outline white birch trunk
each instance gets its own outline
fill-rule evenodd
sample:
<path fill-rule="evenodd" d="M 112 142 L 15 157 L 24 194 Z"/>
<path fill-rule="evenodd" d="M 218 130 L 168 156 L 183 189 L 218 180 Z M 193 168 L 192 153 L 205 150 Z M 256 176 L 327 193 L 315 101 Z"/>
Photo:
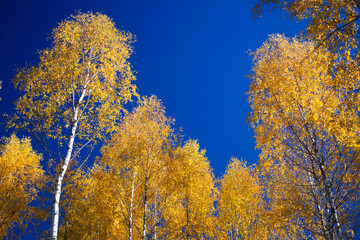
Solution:
<path fill-rule="evenodd" d="M 339 240 L 343 239 L 340 222 L 338 216 L 338 210 L 337 210 L 333 194 L 331 190 L 331 185 L 328 180 L 326 171 L 325 170 L 324 162 L 319 158 L 318 154 L 318 150 L 316 146 L 316 143 L 315 138 L 310 132 L 311 141 L 313 145 L 315 155 L 315 159 L 320 170 L 325 192 L 323 191 L 322 190 L 322 194 L 324 198 L 325 210 L 325 214 L 327 223 L 326 225 L 328 229 L 330 239 L 339 239 Z M 335 227 L 335 232 L 333 229 L 333 224 Z M 328 208 L 328 204 L 330 205 L 330 209 Z"/>
<path fill-rule="evenodd" d="M 158 215 L 157 212 L 157 191 L 155 195 L 154 211 L 154 235 L 153 239 L 156 240 L 157 240 L 157 215 Z"/>
<path fill-rule="evenodd" d="M 129 240 L 132 240 L 133 238 L 133 204 L 134 198 L 135 184 L 136 172 L 134 172 L 133 177 L 131 189 L 131 198 L 130 202 L 129 217 Z"/>
<path fill-rule="evenodd" d="M 53 207 L 53 212 L 52 231 L 51 236 L 52 240 L 57 240 L 58 235 L 59 219 L 60 214 L 59 207 L 63 180 L 71 159 L 74 143 L 75 138 L 79 120 L 78 118 L 80 105 L 82 102 L 86 94 L 86 88 L 84 88 L 80 97 L 76 104 L 74 109 L 74 113 L 71 126 L 71 131 L 69 139 L 68 149 L 66 155 L 65 160 L 61 168 L 61 171 L 58 177 L 56 185 L 55 195 Z"/>
<path fill-rule="evenodd" d="M 324 162 L 322 160 L 318 155 L 319 151 L 318 152 L 316 141 L 314 137 L 315 133 L 311 134 L 310 130 L 309 133 L 313 147 L 314 153 L 314 159 L 320 170 L 320 175 L 322 179 L 324 190 L 320 189 L 324 201 L 326 225 L 326 230 L 329 234 L 330 239 L 343 239 L 341 230 L 341 226 L 338 217 L 338 212 L 335 203 L 333 194 L 331 190 L 331 185 L 328 181 L 327 174 L 325 170 Z M 335 232 L 333 229 L 333 224 L 335 227 Z M 328 204 L 331 206 L 329 210 Z M 315 172 L 313 166 L 313 170 L 315 174 Z"/>

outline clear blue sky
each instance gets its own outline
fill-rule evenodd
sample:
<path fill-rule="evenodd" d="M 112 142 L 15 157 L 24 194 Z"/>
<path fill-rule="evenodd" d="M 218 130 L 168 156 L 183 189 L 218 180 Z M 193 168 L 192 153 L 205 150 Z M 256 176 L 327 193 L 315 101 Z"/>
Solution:
<path fill-rule="evenodd" d="M 201 147 L 207 149 L 207 154 L 216 176 L 220 177 L 225 170 L 226 165 L 232 156 L 245 159 L 250 163 L 257 163 L 259 152 L 254 150 L 255 142 L 253 132 L 245 122 L 249 109 L 246 93 L 250 82 L 246 77 L 250 70 L 251 62 L 247 52 L 259 48 L 271 33 L 283 33 L 290 37 L 300 31 L 300 25 L 285 18 L 280 18 L 281 13 L 267 14 L 261 19 L 255 20 L 250 19 L 251 8 L 256 1 L 250 0 L 246 1 L 232 0 L 213 1 L 187 0 L 178 1 L 112 0 L 55 0 L 51 1 L 47 0 L 21 1 L 1 1 L 0 6 L 0 69 L 0 80 L 4 83 L 0 93 L 0 114 L 13 112 L 13 102 L 18 96 L 11 82 L 16 68 L 24 66 L 26 62 L 36 64 L 38 60 L 37 51 L 51 45 L 47 38 L 56 24 L 78 10 L 100 12 L 111 17 L 118 28 L 136 34 L 135 53 L 130 60 L 137 75 L 137 85 L 141 95 L 157 95 L 164 103 L 168 115 L 176 119 L 176 128 L 182 127 L 185 138 L 198 139 Z M 0 126 L 0 136 L 9 136 L 11 132 L 5 132 L 4 126 Z"/>

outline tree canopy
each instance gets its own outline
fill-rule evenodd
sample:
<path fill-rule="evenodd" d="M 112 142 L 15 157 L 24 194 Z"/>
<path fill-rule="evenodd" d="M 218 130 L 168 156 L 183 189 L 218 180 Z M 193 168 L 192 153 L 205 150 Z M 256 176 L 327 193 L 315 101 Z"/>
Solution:
<path fill-rule="evenodd" d="M 132 35 L 118 30 L 110 18 L 103 14 L 79 13 L 62 22 L 54 30 L 51 35 L 52 47 L 40 52 L 40 63 L 36 66 L 30 66 L 19 70 L 14 79 L 15 86 L 24 94 L 15 102 L 17 113 L 13 120 L 17 127 L 34 134 L 40 141 L 51 158 L 57 158 L 56 167 L 61 167 L 60 173 L 54 173 L 53 179 L 56 179 L 56 189 L 54 196 L 52 239 L 57 239 L 57 233 L 59 217 L 59 205 L 63 180 L 69 164 L 80 152 L 86 146 L 104 138 L 106 134 L 114 131 L 119 121 L 124 109 L 123 105 L 135 95 L 136 86 L 131 83 L 135 79 L 128 60 L 132 51 Z M 47 144 L 48 138 L 54 139 L 59 149 L 58 157 L 51 153 L 54 149 Z"/>
<path fill-rule="evenodd" d="M 358 219 L 360 215 L 360 105 L 359 82 L 360 76 L 358 38 L 359 1 L 321 0 L 259 0 L 252 15 L 259 18 L 265 6 L 283 9 L 294 19 L 308 21 L 307 29 L 303 34 L 290 38 L 277 34 L 272 35 L 256 50 L 250 53 L 252 60 L 248 98 L 251 109 L 247 121 L 254 130 L 256 146 L 260 151 L 258 163 L 249 166 L 245 160 L 231 159 L 223 175 L 216 179 L 205 151 L 197 140 L 186 138 L 181 130 L 175 128 L 175 120 L 167 115 L 162 101 L 155 96 L 140 97 L 133 82 L 136 78 L 129 62 L 133 49 L 134 36 L 130 33 L 118 30 L 111 18 L 99 13 L 78 13 L 61 22 L 50 35 L 51 47 L 40 51 L 39 64 L 18 69 L 13 82 L 22 95 L 15 103 L 16 112 L 9 122 L 9 127 L 15 126 L 17 132 L 32 135 L 37 141 L 35 152 L 28 138 L 20 139 L 13 135 L 0 146 L 0 235 L 5 239 L 20 237 L 16 230 L 27 230 L 27 223 L 49 223 L 46 214 L 51 209 L 52 227 L 37 237 L 51 234 L 51 239 L 155 239 L 327 239 L 332 240 L 357 238 L 360 233 Z M 134 98 L 138 98 L 137 104 L 130 105 Z"/>
<path fill-rule="evenodd" d="M 334 86 L 337 77 L 344 77 L 339 74 L 334 77 L 331 70 L 331 53 L 324 49 L 313 50 L 317 46 L 312 42 L 286 38 L 280 35 L 270 37 L 263 46 L 253 53 L 254 63 L 251 76 L 252 80 L 249 92 L 249 99 L 252 109 L 249 119 L 255 130 L 255 135 L 257 142 L 257 147 L 261 149 L 260 162 L 262 173 L 267 180 L 266 189 L 274 214 L 281 224 L 288 222 L 288 227 L 282 227 L 280 231 L 286 230 L 285 234 L 290 234 L 290 238 L 308 238 L 342 239 L 354 230 L 356 218 L 358 211 L 357 203 L 359 198 L 359 167 L 357 141 L 357 135 L 358 117 L 349 106 L 346 101 L 348 92 Z"/>
<path fill-rule="evenodd" d="M 26 229 L 27 224 L 35 217 L 39 217 L 40 213 L 38 209 L 31 205 L 36 199 L 41 186 L 44 183 L 43 170 L 40 163 L 42 156 L 33 150 L 29 138 L 18 139 L 14 134 L 10 138 L 4 139 L 5 143 L 0 148 L 0 232 L 0 236 L 4 238 L 10 234 L 11 238 L 19 237 L 20 236 L 13 235 L 9 232 L 14 226 L 18 226 L 23 229 Z"/>

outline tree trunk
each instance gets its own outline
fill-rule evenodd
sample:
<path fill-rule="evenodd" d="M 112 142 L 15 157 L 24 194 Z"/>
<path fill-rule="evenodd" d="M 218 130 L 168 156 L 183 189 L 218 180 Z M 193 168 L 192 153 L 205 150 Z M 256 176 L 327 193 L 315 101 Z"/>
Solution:
<path fill-rule="evenodd" d="M 144 196 L 144 207 L 143 224 L 143 234 L 142 239 L 145 240 L 146 240 L 147 223 L 147 210 L 148 198 L 147 193 L 148 195 L 148 179 L 147 172 L 145 177 Z"/>
<path fill-rule="evenodd" d="M 323 164 L 320 164 L 320 168 L 326 195 L 329 202 L 330 207 L 331 211 L 331 217 L 328 219 L 330 220 L 329 225 L 331 226 L 335 225 L 335 233 L 333 229 L 329 229 L 331 235 L 333 239 L 339 239 L 339 240 L 343 239 L 340 222 L 339 223 L 338 213 L 334 199 L 333 192 L 332 194 L 330 182 L 329 184 L 326 173 Z"/>
<path fill-rule="evenodd" d="M 158 195 L 157 190 L 155 194 L 154 209 L 154 233 L 153 240 L 157 240 L 157 228 L 158 216 L 157 209 L 158 211 L 157 206 L 157 193 Z"/>
<path fill-rule="evenodd" d="M 186 240 L 190 239 L 189 229 L 190 227 L 190 221 L 189 210 L 188 201 L 187 197 L 185 197 L 185 201 L 186 213 L 186 222 L 185 237 Z"/>
<path fill-rule="evenodd" d="M 339 240 L 343 239 L 340 222 L 338 216 L 338 211 L 335 202 L 333 194 L 331 188 L 331 184 L 328 179 L 324 164 L 323 156 L 319 156 L 319 151 L 317 147 L 316 138 L 314 137 L 315 133 L 311 134 L 311 132 L 309 132 L 313 148 L 314 154 L 314 160 L 318 166 L 320 170 L 320 176 L 324 187 L 320 190 L 322 194 L 325 207 L 324 211 L 325 213 L 327 231 L 330 239 L 335 239 Z M 314 173 L 315 175 L 314 166 L 313 168 Z M 329 208 L 330 205 L 330 210 Z"/>
<path fill-rule="evenodd" d="M 134 198 L 135 184 L 136 172 L 134 172 L 133 177 L 131 189 L 131 198 L 130 202 L 129 217 L 129 240 L 132 240 L 133 238 L 133 204 Z"/>
<path fill-rule="evenodd" d="M 84 88 L 80 97 L 76 104 L 75 103 L 74 113 L 71 125 L 71 131 L 69 139 L 68 149 L 66 155 L 65 160 L 62 166 L 61 171 L 58 177 L 56 185 L 55 195 L 53 207 L 53 211 L 52 232 L 52 237 L 51 235 L 52 240 L 57 240 L 58 235 L 59 219 L 60 214 L 59 209 L 60 200 L 63 180 L 71 159 L 74 143 L 75 138 L 79 120 L 78 118 L 80 106 L 86 94 L 86 88 Z"/>
<path fill-rule="evenodd" d="M 60 212 L 59 211 L 59 207 L 61 192 L 63 179 L 66 172 L 71 159 L 76 131 L 78 122 L 76 121 L 73 125 L 72 127 L 70 139 L 66 156 L 61 172 L 58 177 L 56 187 L 54 203 L 53 208 L 53 212 L 52 233 L 52 238 L 53 240 L 57 240 L 58 231 L 59 219 Z"/>

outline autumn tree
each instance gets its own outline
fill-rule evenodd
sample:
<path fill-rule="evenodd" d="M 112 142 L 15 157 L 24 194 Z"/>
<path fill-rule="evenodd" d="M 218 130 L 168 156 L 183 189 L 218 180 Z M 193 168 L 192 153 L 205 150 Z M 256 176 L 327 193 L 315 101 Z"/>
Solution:
<path fill-rule="evenodd" d="M 14 80 L 15 85 L 23 94 L 16 103 L 17 114 L 13 121 L 16 126 L 33 134 L 43 145 L 50 158 L 55 159 L 56 173 L 54 177 L 56 184 L 54 195 L 52 233 L 52 239 L 57 239 L 60 212 L 59 207 L 62 185 L 69 163 L 77 156 L 83 148 L 92 144 L 114 130 L 124 109 L 123 105 L 135 94 L 136 87 L 130 82 L 135 79 L 128 60 L 132 51 L 132 34 L 117 30 L 112 20 L 103 14 L 79 13 L 60 23 L 58 27 L 53 30 L 51 37 L 53 42 L 52 47 L 40 52 L 40 61 L 37 66 L 32 66 L 19 70 Z M 59 154 L 53 154 L 54 144 L 58 146 Z"/>
<path fill-rule="evenodd" d="M 155 96 L 148 98 L 144 98 L 138 107 L 124 118 L 116 132 L 102 150 L 103 155 L 88 175 L 75 182 L 75 186 L 68 192 L 70 200 L 66 207 L 65 223 L 60 231 L 63 239 L 71 238 L 82 239 L 106 238 L 147 239 L 200 239 L 208 237 L 215 237 L 216 220 L 214 214 L 214 203 L 216 196 L 215 182 L 204 150 L 200 150 L 199 144 L 191 139 L 182 146 L 178 145 L 178 139 L 172 127 L 173 120 L 165 116 L 165 110 L 160 101 Z"/>
<path fill-rule="evenodd" d="M 233 158 L 227 167 L 226 171 L 220 181 L 220 185 L 218 205 L 219 217 L 219 223 L 218 227 L 220 228 L 222 239 L 265 239 L 269 238 L 265 224 L 266 216 L 262 193 L 263 190 L 256 169 L 246 166 L 246 162 Z"/>
<path fill-rule="evenodd" d="M 164 173 L 169 160 L 169 155 L 174 143 L 172 124 L 173 120 L 165 116 L 165 109 L 160 101 L 154 96 L 147 99 L 145 97 L 137 109 L 124 120 L 116 134 L 112 136 L 112 141 L 105 147 L 102 161 L 107 166 L 111 166 L 119 176 L 122 171 L 122 178 L 115 184 L 125 192 L 125 198 L 126 213 L 123 214 L 128 225 L 129 240 L 136 234 L 144 240 L 151 236 L 156 240 L 157 228 L 161 219 L 157 212 L 160 211 L 161 196 L 163 185 Z"/>
<path fill-rule="evenodd" d="M 5 139 L 5 144 L 1 146 L 0 157 L 0 236 L 4 238 L 8 235 L 10 229 L 15 225 L 25 228 L 27 224 L 32 218 L 37 216 L 37 209 L 30 205 L 36 199 L 38 190 L 42 183 L 43 173 L 40 163 L 42 156 L 38 154 L 33 150 L 29 139 L 27 138 L 20 139 L 13 135 L 9 138 Z"/>
<path fill-rule="evenodd" d="M 123 191 L 119 191 L 115 195 L 113 190 L 114 186 L 112 181 L 114 176 L 98 165 L 94 165 L 89 173 L 84 170 L 74 171 L 70 170 L 69 176 L 75 180 L 68 184 L 64 189 L 65 198 L 62 202 L 62 206 L 64 210 L 64 221 L 59 230 L 59 239 L 118 239 L 127 235 L 126 224 L 122 221 L 122 217 L 119 213 L 124 207 L 121 201 L 115 201 L 121 199 L 127 199 Z"/>
<path fill-rule="evenodd" d="M 308 36 L 311 36 L 312 40 L 316 41 L 318 45 L 326 45 L 331 49 L 336 51 L 341 50 L 346 51 L 350 48 L 358 48 L 359 40 L 358 26 L 360 17 L 360 0 L 326 0 L 328 1 L 318 0 L 307 1 L 301 0 L 258 0 L 253 9 L 253 17 L 260 17 L 265 8 L 270 8 L 273 10 L 278 8 L 286 12 L 290 18 L 293 18 L 299 21 L 305 20 L 307 24 L 306 32 Z"/>
<path fill-rule="evenodd" d="M 316 46 L 312 51 L 316 51 L 320 48 L 325 48 L 330 51 L 334 62 L 329 68 L 332 73 L 337 78 L 333 78 L 333 86 L 339 91 L 343 91 L 343 99 L 347 109 L 351 108 L 353 116 L 359 113 L 357 107 L 359 95 L 359 82 L 358 84 L 360 54 L 359 50 L 359 36 L 358 27 L 360 16 L 360 0 L 336 0 L 324 1 L 320 0 L 312 1 L 290 0 L 259 0 L 253 9 L 253 17 L 260 17 L 264 9 L 269 7 L 273 9 L 279 8 L 287 13 L 289 17 L 294 18 L 298 21 L 306 21 L 307 27 L 304 36 L 314 42 Z M 342 128 L 338 133 L 344 136 L 348 135 L 351 136 L 348 140 L 347 144 L 353 147 L 358 147 L 354 140 L 354 136 L 358 133 L 351 128 Z M 353 122 L 353 124 L 358 126 L 359 122 Z"/>
<path fill-rule="evenodd" d="M 215 182 L 209 162 L 205 154 L 205 150 L 201 150 L 197 141 L 190 140 L 176 150 L 174 158 L 169 166 L 168 173 L 167 190 L 171 192 L 166 201 L 166 205 L 163 212 L 164 226 L 164 239 L 210 239 L 215 237 L 215 231 L 216 225 L 214 204 L 217 198 L 217 191 L 215 187 Z"/>
<path fill-rule="evenodd" d="M 116 133 L 112 135 L 111 139 L 102 149 L 103 154 L 82 185 L 77 192 L 70 191 L 70 195 L 77 199 L 71 206 L 71 212 L 67 211 L 66 215 L 70 225 L 67 230 L 62 232 L 71 233 L 70 238 L 82 239 L 109 238 L 146 239 L 159 239 L 159 232 L 161 217 L 161 212 L 164 202 L 164 181 L 171 151 L 176 141 L 172 127 L 173 120 L 165 116 L 165 109 L 157 97 L 153 96 L 149 98 L 144 98 L 136 109 L 125 117 L 119 126 Z"/>
<path fill-rule="evenodd" d="M 261 149 L 260 161 L 263 177 L 268 181 L 266 186 L 268 201 L 272 202 L 271 211 L 279 220 L 274 226 L 282 224 L 283 228 L 278 228 L 278 232 L 291 239 L 303 239 L 308 237 L 330 239 L 345 239 L 355 231 L 359 212 L 359 168 L 358 147 L 359 121 L 357 111 L 358 101 L 348 95 L 356 90 L 355 86 L 359 76 L 356 70 L 350 73 L 340 71 L 334 76 L 332 69 L 336 64 L 331 53 L 323 48 L 319 48 L 315 43 L 296 39 L 290 39 L 279 35 L 272 36 L 253 54 L 252 81 L 248 94 L 252 110 L 249 119 L 255 130 L 256 144 L 257 148 Z M 343 85 L 344 80 L 349 84 Z"/>

